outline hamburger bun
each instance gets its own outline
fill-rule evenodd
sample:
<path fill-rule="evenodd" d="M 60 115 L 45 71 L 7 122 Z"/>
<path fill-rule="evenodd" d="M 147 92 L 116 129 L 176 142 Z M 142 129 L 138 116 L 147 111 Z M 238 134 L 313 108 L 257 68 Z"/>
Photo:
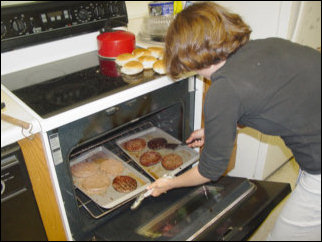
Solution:
<path fill-rule="evenodd" d="M 158 60 L 155 57 L 151 56 L 142 56 L 137 59 L 143 64 L 144 69 L 151 69 L 153 68 L 153 64 Z"/>
<path fill-rule="evenodd" d="M 158 59 L 160 60 L 163 60 L 164 58 L 164 51 Z"/>
<path fill-rule="evenodd" d="M 146 69 L 145 71 L 144 69 L 143 76 L 145 79 L 149 79 L 153 77 L 155 75 L 155 71 L 154 73 L 153 69 Z"/>
<path fill-rule="evenodd" d="M 165 65 L 163 60 L 160 60 L 156 61 L 153 65 L 153 70 L 157 73 L 161 75 L 165 74 L 166 72 Z"/>
<path fill-rule="evenodd" d="M 136 60 L 136 57 L 133 55 L 129 53 L 126 53 L 122 54 L 118 56 L 117 57 L 115 61 L 117 65 L 122 66 L 128 62 Z"/>
<path fill-rule="evenodd" d="M 137 61 L 131 61 L 124 64 L 124 65 L 121 69 L 121 73 L 128 75 L 135 75 L 143 71 L 144 68 L 141 62 Z"/>
<path fill-rule="evenodd" d="M 138 49 L 133 50 L 132 54 L 137 58 L 141 57 L 142 56 L 146 56 L 144 55 L 148 56 L 152 54 L 151 53 L 149 50 L 141 48 L 136 48 Z"/>
<path fill-rule="evenodd" d="M 151 56 L 156 57 L 154 58 L 161 59 L 159 58 L 163 57 L 164 49 L 161 47 L 150 47 L 147 49 L 151 52 Z"/>

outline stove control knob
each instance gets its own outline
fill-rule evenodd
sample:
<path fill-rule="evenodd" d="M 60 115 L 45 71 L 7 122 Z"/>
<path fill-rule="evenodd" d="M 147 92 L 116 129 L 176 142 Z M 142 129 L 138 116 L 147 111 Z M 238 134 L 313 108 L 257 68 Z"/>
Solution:
<path fill-rule="evenodd" d="M 1 194 L 2 196 L 5 191 L 5 184 L 3 180 L 1 180 Z"/>
<path fill-rule="evenodd" d="M 1 38 L 5 37 L 5 36 L 7 32 L 7 31 L 6 27 L 4 23 L 1 23 Z"/>
<path fill-rule="evenodd" d="M 26 31 L 26 26 L 25 22 L 21 19 L 15 19 L 14 21 L 13 19 L 12 26 L 13 30 L 17 33 L 20 34 L 24 33 L 25 29 Z"/>
<path fill-rule="evenodd" d="M 78 15 L 78 17 L 80 21 L 84 21 L 88 19 L 89 15 L 88 11 L 85 9 L 80 9 Z"/>
<path fill-rule="evenodd" d="M 101 6 L 96 6 L 94 9 L 94 14 L 95 18 L 100 18 L 104 17 L 104 12 L 105 14 L 104 8 Z"/>
<path fill-rule="evenodd" d="M 109 4 L 109 9 L 111 17 L 112 16 L 116 16 L 116 10 L 115 12 L 116 9 L 114 0 L 112 3 L 112 0 Z"/>

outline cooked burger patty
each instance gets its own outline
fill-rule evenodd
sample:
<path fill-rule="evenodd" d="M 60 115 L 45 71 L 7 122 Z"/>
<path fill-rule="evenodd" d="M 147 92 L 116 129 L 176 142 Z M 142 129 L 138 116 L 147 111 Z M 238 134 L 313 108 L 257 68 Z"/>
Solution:
<path fill-rule="evenodd" d="M 99 166 L 97 163 L 90 161 L 86 161 L 75 164 L 71 167 L 71 171 L 73 176 L 80 178 L 84 178 L 90 176 L 94 174 L 99 170 Z"/>
<path fill-rule="evenodd" d="M 112 185 L 115 190 L 122 193 L 127 193 L 132 191 L 136 189 L 137 187 L 137 181 L 133 178 L 129 176 L 118 176 L 114 178 Z"/>
<path fill-rule="evenodd" d="M 123 146 L 125 149 L 132 152 L 139 151 L 145 148 L 146 146 L 146 141 L 144 139 L 140 138 L 137 138 L 130 140 L 124 143 Z"/>
<path fill-rule="evenodd" d="M 154 165 L 158 163 L 162 160 L 162 157 L 160 153 L 155 151 L 148 151 L 141 155 L 140 159 L 140 163 L 144 166 L 150 166 Z"/>
<path fill-rule="evenodd" d="M 173 170 L 177 168 L 183 164 L 183 161 L 181 156 L 177 154 L 171 153 L 172 154 L 165 155 L 162 160 L 162 166 L 167 170 Z"/>
<path fill-rule="evenodd" d="M 148 142 L 148 148 L 153 149 L 151 150 L 156 150 L 161 149 L 165 147 L 167 143 L 167 140 L 164 138 L 154 138 L 149 141 Z"/>

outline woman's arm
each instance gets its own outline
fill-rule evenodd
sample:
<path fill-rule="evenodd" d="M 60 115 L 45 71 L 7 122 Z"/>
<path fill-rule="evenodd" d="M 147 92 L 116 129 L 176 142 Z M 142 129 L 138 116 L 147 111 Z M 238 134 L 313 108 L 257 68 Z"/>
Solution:
<path fill-rule="evenodd" d="M 156 197 L 172 189 L 182 187 L 196 186 L 207 182 L 211 180 L 209 179 L 204 177 L 200 174 L 198 170 L 198 166 L 195 166 L 181 175 L 177 177 L 171 178 L 161 178 L 156 181 L 149 186 L 148 189 L 153 189 L 152 196 Z"/>

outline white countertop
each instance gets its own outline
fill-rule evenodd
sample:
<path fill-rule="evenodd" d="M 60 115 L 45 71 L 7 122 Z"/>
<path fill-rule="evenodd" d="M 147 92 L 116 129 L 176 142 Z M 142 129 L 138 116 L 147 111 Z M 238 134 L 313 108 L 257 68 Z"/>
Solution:
<path fill-rule="evenodd" d="M 39 122 L 30 114 L 24 110 L 24 108 L 11 95 L 3 85 L 1 85 L 1 102 L 5 102 L 6 108 L 1 112 L 13 117 L 32 124 L 32 128 L 31 133 L 34 134 L 41 130 Z M 22 127 L 16 126 L 12 124 L 5 121 L 1 120 L 1 147 L 11 144 L 26 137 L 30 135 L 29 130 L 23 130 Z"/>

